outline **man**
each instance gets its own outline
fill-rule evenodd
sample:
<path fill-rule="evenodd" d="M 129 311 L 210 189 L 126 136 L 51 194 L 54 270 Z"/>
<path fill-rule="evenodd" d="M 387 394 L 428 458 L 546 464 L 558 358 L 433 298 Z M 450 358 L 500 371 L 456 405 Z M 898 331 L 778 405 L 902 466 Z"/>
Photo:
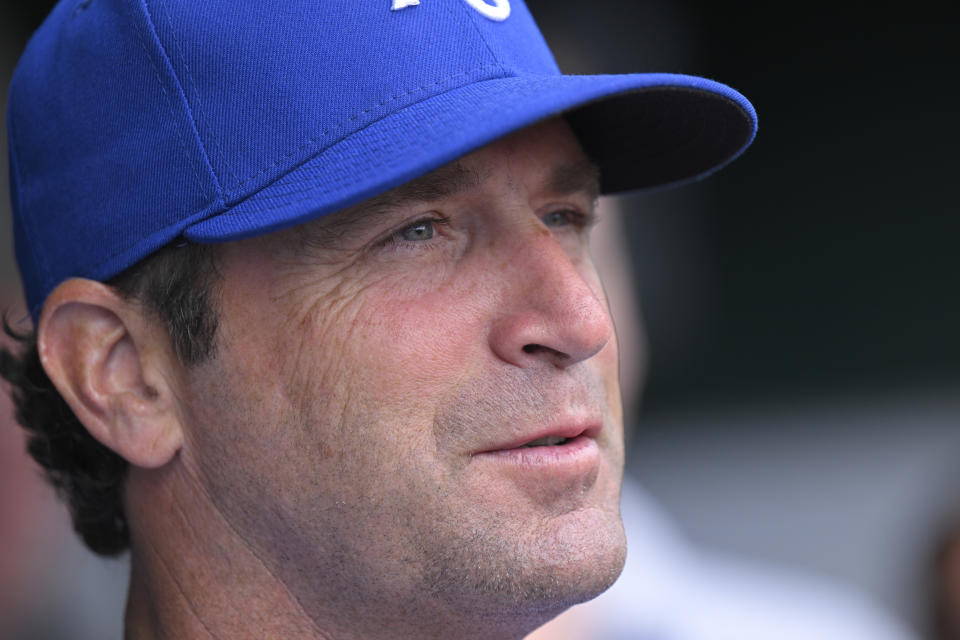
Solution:
<path fill-rule="evenodd" d="M 668 75 L 561 77 L 525 6 L 516 0 L 427 0 L 390 3 L 82 0 L 60 3 L 31 42 L 10 87 L 9 132 L 17 256 L 35 329 L 19 357 L 3 356 L 4 376 L 14 382 L 20 420 L 32 435 L 30 450 L 69 501 L 77 530 L 93 550 L 107 554 L 130 548 L 132 572 L 126 624 L 128 638 L 334 638 L 521 637 L 568 607 L 603 592 L 618 575 L 626 552 L 618 508 L 623 438 L 614 329 L 586 244 L 598 193 L 676 183 L 704 176 L 740 154 L 755 134 L 755 114 L 743 96 L 710 80 Z"/>

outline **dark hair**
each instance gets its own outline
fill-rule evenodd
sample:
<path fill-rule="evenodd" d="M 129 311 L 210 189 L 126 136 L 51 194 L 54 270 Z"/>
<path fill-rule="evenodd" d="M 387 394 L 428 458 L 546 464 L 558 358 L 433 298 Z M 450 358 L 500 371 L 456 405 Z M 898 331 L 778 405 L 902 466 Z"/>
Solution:
<path fill-rule="evenodd" d="M 0 375 L 10 383 L 18 421 L 28 433 L 27 449 L 70 510 L 74 529 L 93 552 L 108 556 L 120 553 L 129 546 L 129 531 L 122 500 L 123 486 L 128 463 L 89 434 L 50 381 L 40 362 L 35 330 L 21 333 L 11 328 L 4 316 L 4 331 L 19 343 L 19 352 L 0 347 Z M 164 248 L 114 278 L 108 283 L 124 298 L 137 300 L 145 310 L 164 323 L 179 360 L 186 365 L 201 363 L 213 354 L 217 327 L 215 288 L 219 279 L 215 248 L 211 245 L 186 245 Z"/>

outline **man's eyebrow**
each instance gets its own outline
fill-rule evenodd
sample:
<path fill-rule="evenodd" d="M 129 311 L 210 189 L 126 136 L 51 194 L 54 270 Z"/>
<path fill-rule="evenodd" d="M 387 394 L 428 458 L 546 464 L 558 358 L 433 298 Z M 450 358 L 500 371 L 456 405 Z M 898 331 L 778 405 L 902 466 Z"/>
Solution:
<path fill-rule="evenodd" d="M 411 181 L 353 207 L 363 212 L 375 213 L 390 208 L 399 207 L 413 203 L 425 203 L 437 200 L 479 187 L 488 176 L 488 172 L 484 172 L 465 166 L 459 162 L 452 162 Z"/>
<path fill-rule="evenodd" d="M 371 213 L 376 213 L 413 203 L 427 203 L 480 187 L 491 172 L 465 166 L 457 161 L 443 166 L 427 174 L 347 209 L 353 214 L 361 215 Z M 555 166 L 550 170 L 546 183 L 549 191 L 561 195 L 568 195 L 580 192 L 584 192 L 594 199 L 599 196 L 599 170 L 595 164 L 584 158 Z"/>
<path fill-rule="evenodd" d="M 600 182 L 599 169 L 595 164 L 584 158 L 579 160 L 559 165 L 553 168 L 549 175 L 547 185 L 551 193 L 555 193 L 559 195 L 570 195 L 582 192 L 587 194 L 591 200 L 596 200 L 600 193 Z"/>

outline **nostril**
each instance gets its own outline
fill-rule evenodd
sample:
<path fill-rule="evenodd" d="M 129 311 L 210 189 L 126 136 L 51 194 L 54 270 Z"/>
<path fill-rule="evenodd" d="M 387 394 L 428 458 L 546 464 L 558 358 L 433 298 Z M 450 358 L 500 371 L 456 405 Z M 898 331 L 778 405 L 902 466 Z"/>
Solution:
<path fill-rule="evenodd" d="M 569 355 L 558 350 L 539 344 L 527 344 L 522 347 L 522 351 L 527 354 L 534 355 L 543 353 L 551 356 L 556 359 L 561 360 L 569 358 Z"/>

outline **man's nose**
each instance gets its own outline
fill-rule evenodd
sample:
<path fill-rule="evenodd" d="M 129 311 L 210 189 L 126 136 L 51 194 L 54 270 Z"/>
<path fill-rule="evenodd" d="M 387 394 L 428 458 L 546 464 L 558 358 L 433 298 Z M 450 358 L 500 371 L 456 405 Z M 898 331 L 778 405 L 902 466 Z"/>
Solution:
<path fill-rule="evenodd" d="M 579 267 L 552 234 L 539 226 L 520 237 L 514 237 L 503 284 L 502 313 L 494 321 L 490 336 L 491 348 L 499 358 L 517 366 L 533 366 L 544 362 L 563 368 L 592 357 L 605 347 L 614 334 L 612 320 L 602 293 L 591 286 L 581 269 L 593 269 L 588 263 Z M 595 287 L 599 288 L 599 280 L 591 277 Z"/>

